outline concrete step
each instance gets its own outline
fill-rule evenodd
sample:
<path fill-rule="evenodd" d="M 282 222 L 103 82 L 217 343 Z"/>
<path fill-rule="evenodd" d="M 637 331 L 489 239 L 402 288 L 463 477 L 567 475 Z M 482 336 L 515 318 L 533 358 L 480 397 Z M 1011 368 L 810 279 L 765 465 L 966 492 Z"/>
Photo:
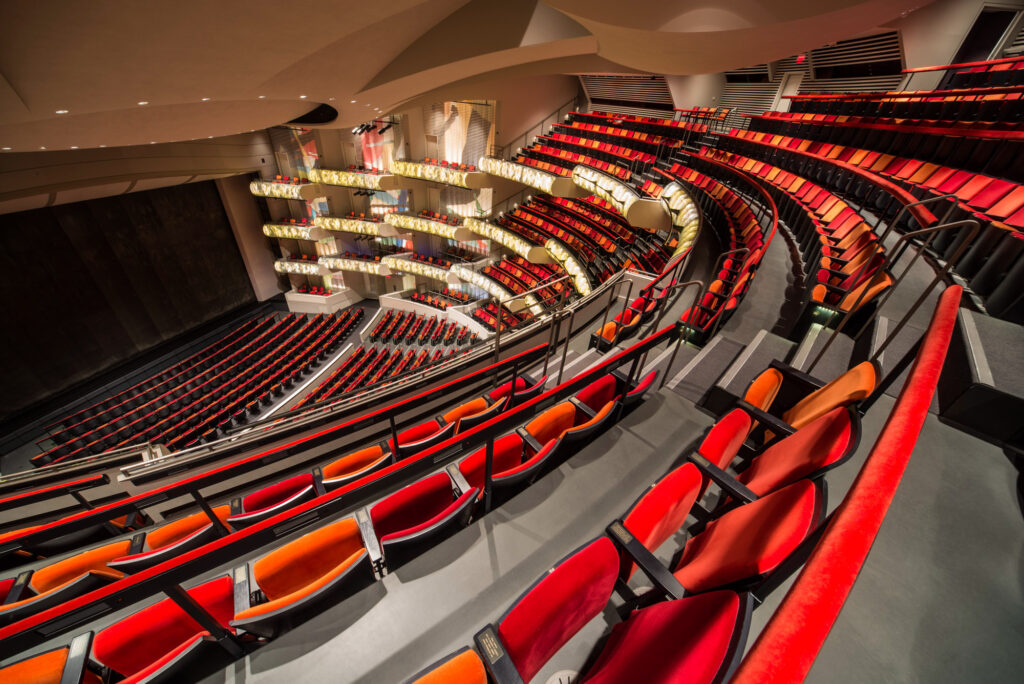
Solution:
<path fill-rule="evenodd" d="M 669 372 L 666 387 L 694 402 L 699 404 L 722 374 L 743 350 L 743 345 L 729 338 L 719 334 L 701 349 L 684 344 L 680 346 L 679 353 Z"/>
<path fill-rule="evenodd" d="M 717 416 L 729 408 L 738 398 L 743 396 L 752 380 L 770 365 L 771 360 L 784 361 L 788 359 L 795 345 L 789 340 L 762 329 L 754 337 L 749 344 L 738 353 L 718 379 L 713 384 L 701 401 L 704 408 Z"/>

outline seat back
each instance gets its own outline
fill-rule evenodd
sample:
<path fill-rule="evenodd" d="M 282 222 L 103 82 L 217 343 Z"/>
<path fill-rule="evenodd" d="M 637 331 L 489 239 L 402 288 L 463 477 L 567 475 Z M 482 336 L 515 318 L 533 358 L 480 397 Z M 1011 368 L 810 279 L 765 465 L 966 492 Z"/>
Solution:
<path fill-rule="evenodd" d="M 363 470 L 384 457 L 384 451 L 378 444 L 354 452 L 334 461 L 323 467 L 322 472 L 325 480 L 335 479 L 345 477 Z"/>
<path fill-rule="evenodd" d="M 449 506 L 453 500 L 453 493 L 449 476 L 443 471 L 420 480 L 396 492 L 373 506 L 370 513 L 374 528 L 379 539 L 415 526 L 439 513 Z"/>
<path fill-rule="evenodd" d="M 107 567 L 107 562 L 128 554 L 131 544 L 128 539 L 85 551 L 38 569 L 31 575 L 30 586 L 38 594 L 52 590 L 88 572 L 98 572 L 116 579 L 123 577 L 125 573 Z"/>
<path fill-rule="evenodd" d="M 803 398 L 782 415 L 783 420 L 793 427 L 799 429 L 836 407 L 845 406 L 864 399 L 874 390 L 877 382 L 877 370 L 869 360 L 855 366 L 822 387 Z"/>
<path fill-rule="evenodd" d="M 519 435 L 514 433 L 501 436 L 495 440 L 493 450 L 492 475 L 496 476 L 521 464 L 523 453 L 523 441 Z M 469 485 L 482 490 L 485 484 L 486 448 L 485 445 L 463 460 L 459 465 L 459 469 Z"/>
<path fill-rule="evenodd" d="M 764 371 L 751 382 L 743 397 L 744 401 L 761 410 L 767 412 L 777 395 L 782 385 L 784 379 L 782 373 L 773 367 Z"/>
<path fill-rule="evenodd" d="M 752 421 L 749 415 L 741 409 L 733 409 L 717 421 L 708 431 L 697 450 L 703 456 L 721 469 L 727 468 L 734 458 L 743 444 L 752 428 Z"/>
<path fill-rule="evenodd" d="M 619 568 L 619 557 L 610 539 L 602 537 L 584 547 L 561 562 L 525 593 L 498 623 L 498 634 L 508 653 L 511 660 L 524 682 L 529 682 L 553 655 L 588 622 L 602 611 L 611 596 Z"/>
<path fill-rule="evenodd" d="M 682 527 L 702 488 L 703 478 L 698 468 L 693 463 L 686 463 L 667 475 L 654 485 L 632 506 L 622 523 L 628 531 L 652 552 L 656 550 Z M 637 568 L 625 552 L 621 558 L 618 577 L 627 581 Z"/>
<path fill-rule="evenodd" d="M 546 410 L 527 424 L 525 428 L 542 446 L 553 440 L 560 438 L 568 429 L 572 428 L 575 422 L 576 409 L 570 402 L 566 401 Z"/>
<path fill-rule="evenodd" d="M 150 550 L 156 550 L 174 543 L 211 524 L 209 517 L 203 511 L 166 524 L 153 530 L 146 535 L 146 547 Z M 230 515 L 230 506 L 219 506 L 212 509 L 215 515 L 221 522 L 225 522 Z"/>

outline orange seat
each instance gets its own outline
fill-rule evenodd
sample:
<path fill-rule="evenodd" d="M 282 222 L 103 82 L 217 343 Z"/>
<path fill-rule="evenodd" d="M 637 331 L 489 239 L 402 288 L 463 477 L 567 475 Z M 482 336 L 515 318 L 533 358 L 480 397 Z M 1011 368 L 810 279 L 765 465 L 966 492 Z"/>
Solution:
<path fill-rule="evenodd" d="M 442 416 L 446 423 L 456 422 L 466 417 L 480 413 L 484 411 L 488 408 L 488 403 L 483 397 L 479 397 L 471 401 L 464 403 L 449 411 Z"/>
<path fill-rule="evenodd" d="M 163 525 L 150 532 L 146 536 L 146 548 L 150 550 L 160 549 L 175 543 L 211 524 L 209 517 L 203 511 Z M 219 506 L 213 508 L 214 515 L 224 523 L 230 515 L 230 506 Z"/>
<path fill-rule="evenodd" d="M 91 635 L 83 635 L 75 639 L 84 646 L 81 660 L 76 663 L 69 659 L 74 644 L 29 657 L 0 668 L 0 681 L 15 684 L 60 684 L 64 682 L 74 682 L 78 684 L 101 684 L 103 680 L 98 674 L 84 668 L 86 655 L 88 651 Z"/>
<path fill-rule="evenodd" d="M 348 481 L 361 474 L 368 472 L 385 461 L 389 457 L 378 444 L 354 452 L 334 461 L 323 467 L 322 471 L 325 486 L 337 486 L 343 481 Z"/>
<path fill-rule="evenodd" d="M 273 551 L 256 561 L 252 567 L 253 579 L 268 600 L 236 613 L 230 625 L 265 636 L 273 636 L 284 623 L 292 621 L 295 613 L 312 608 L 314 603 L 319 605 L 328 594 L 334 598 L 374 580 L 369 560 L 358 526 L 354 518 L 346 518 L 309 533 Z"/>
<path fill-rule="evenodd" d="M 827 384 L 803 398 L 782 415 L 783 420 L 797 430 L 837 407 L 846 406 L 864 399 L 874 390 L 877 382 L 877 373 L 874 365 L 869 361 L 865 361 L 850 369 Z"/>
<path fill-rule="evenodd" d="M 484 665 L 479 656 L 474 650 L 466 648 L 450 656 L 439 663 L 432 666 L 426 671 L 415 676 L 408 684 L 487 684 L 488 678 Z"/>

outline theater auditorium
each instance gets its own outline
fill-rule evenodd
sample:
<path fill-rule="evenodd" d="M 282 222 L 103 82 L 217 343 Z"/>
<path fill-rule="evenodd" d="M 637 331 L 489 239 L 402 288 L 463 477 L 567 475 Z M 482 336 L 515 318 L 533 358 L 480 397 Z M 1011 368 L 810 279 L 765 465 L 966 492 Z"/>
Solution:
<path fill-rule="evenodd" d="M 396 0 L 386 3 L 333 2 L 60 0 L 4 3 L 0 34 L 0 540 L 0 682 L 7 684 L 328 684 L 710 684 L 1022 681 L 1024 649 L 1024 0 Z"/>

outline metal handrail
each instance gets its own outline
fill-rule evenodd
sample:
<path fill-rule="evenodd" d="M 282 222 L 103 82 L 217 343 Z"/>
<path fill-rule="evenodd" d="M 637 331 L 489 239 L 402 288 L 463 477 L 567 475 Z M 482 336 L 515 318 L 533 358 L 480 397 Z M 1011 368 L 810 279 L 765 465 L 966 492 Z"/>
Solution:
<path fill-rule="evenodd" d="M 500 358 L 500 347 L 501 331 L 504 326 L 504 317 L 502 312 L 502 308 L 505 303 L 524 298 L 528 295 L 536 293 L 543 289 L 545 289 L 565 280 L 571 280 L 571 276 L 567 274 L 556 280 L 541 284 L 529 290 L 503 298 L 499 298 L 498 303 L 498 307 L 497 326 L 495 335 L 494 354 L 495 364 Z"/>
<path fill-rule="evenodd" d="M 691 307 L 699 300 L 706 286 L 704 282 L 700 280 L 693 280 L 682 283 L 677 283 L 665 288 L 670 292 L 674 289 L 680 290 L 670 305 L 666 296 L 665 311 L 671 306 L 674 306 L 680 299 L 683 291 L 695 285 L 699 285 L 695 299 Z M 677 326 L 677 335 L 676 342 L 661 380 L 659 384 L 659 389 L 664 387 L 668 373 L 671 369 L 673 365 L 684 336 Z"/>

